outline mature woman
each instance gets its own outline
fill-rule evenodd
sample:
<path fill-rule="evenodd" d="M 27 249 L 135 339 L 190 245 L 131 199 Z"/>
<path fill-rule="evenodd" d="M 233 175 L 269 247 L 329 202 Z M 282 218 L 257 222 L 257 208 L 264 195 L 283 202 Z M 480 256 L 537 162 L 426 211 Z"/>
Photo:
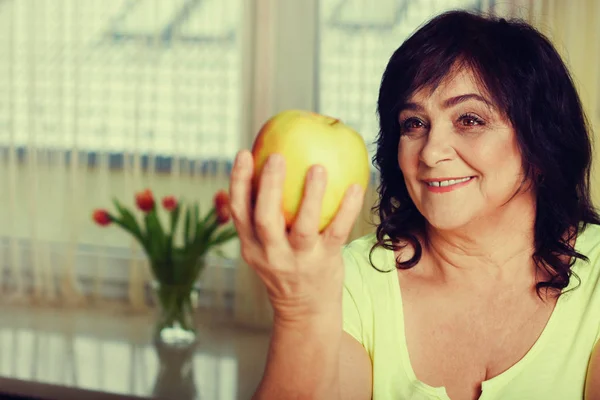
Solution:
<path fill-rule="evenodd" d="M 380 129 L 374 161 L 381 174 L 377 208 L 380 221 L 375 234 L 365 236 L 342 248 L 361 206 L 362 194 L 351 188 L 331 225 L 320 235 L 316 227 L 326 178 L 322 167 L 314 166 L 308 174 L 301 212 L 290 231 L 285 231 L 283 218 L 273 205 L 280 204 L 283 160 L 273 155 L 263 175 L 255 207 L 250 206 L 251 157 L 246 150 L 239 153 L 231 180 L 232 207 L 244 257 L 264 281 L 274 310 L 274 326 L 265 374 L 256 394 L 256 399 L 564 399 L 600 398 L 600 356 L 591 355 L 600 333 L 600 220 L 591 203 L 589 189 L 591 153 L 590 139 L 580 101 L 566 67 L 549 41 L 528 24 L 452 11 L 432 20 L 407 39 L 391 58 L 381 84 L 378 106 Z"/>

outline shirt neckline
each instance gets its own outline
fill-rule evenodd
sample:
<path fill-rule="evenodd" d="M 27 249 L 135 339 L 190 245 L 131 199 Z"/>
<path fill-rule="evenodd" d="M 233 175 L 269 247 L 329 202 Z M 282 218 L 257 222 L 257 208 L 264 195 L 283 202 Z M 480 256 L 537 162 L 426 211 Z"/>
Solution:
<path fill-rule="evenodd" d="M 561 295 L 558 299 L 552 312 L 545 326 L 537 339 L 525 355 L 514 364 L 506 370 L 498 375 L 482 382 L 482 393 L 479 399 L 484 399 L 486 390 L 490 390 L 491 388 L 498 389 L 508 384 L 545 346 L 554 330 L 555 325 L 560 322 L 560 316 L 564 307 L 563 304 L 567 296 Z M 404 317 L 404 307 L 403 303 L 400 283 L 397 272 L 394 268 L 390 282 L 393 286 L 394 298 L 397 308 L 400 312 L 400 316 L 397 321 L 397 326 L 402 335 L 400 342 L 401 352 L 401 362 L 405 372 L 416 388 L 423 392 L 434 395 L 441 399 L 450 400 L 445 387 L 443 386 L 435 387 L 427 384 L 419 380 L 416 376 L 411 363 L 406 340 Z M 393 250 L 381 248 L 381 250 L 386 252 L 385 262 L 391 266 L 395 266 L 395 258 Z M 584 232 L 581 232 L 575 243 L 576 250 L 579 251 L 580 242 L 584 241 L 583 236 Z M 573 283 L 573 279 L 571 279 L 567 288 L 563 289 L 563 293 L 571 288 Z M 573 271 L 581 260 L 577 259 L 572 268 Z"/>

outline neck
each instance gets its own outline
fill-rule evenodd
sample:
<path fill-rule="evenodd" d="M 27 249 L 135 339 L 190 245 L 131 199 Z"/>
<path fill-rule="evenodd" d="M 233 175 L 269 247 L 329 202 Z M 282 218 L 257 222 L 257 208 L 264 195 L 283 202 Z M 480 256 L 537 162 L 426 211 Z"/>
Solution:
<path fill-rule="evenodd" d="M 515 276 L 528 276 L 523 273 L 523 268 L 531 267 L 530 271 L 535 274 L 535 268 L 531 259 L 534 249 L 535 207 L 532 199 L 526 195 L 522 195 L 515 198 L 508 203 L 496 214 L 482 219 L 473 221 L 466 226 L 452 230 L 441 230 L 431 226 L 427 226 L 425 250 L 437 273 L 441 273 L 441 277 L 445 280 L 451 280 L 455 278 L 481 281 L 486 279 L 499 280 L 513 280 Z"/>

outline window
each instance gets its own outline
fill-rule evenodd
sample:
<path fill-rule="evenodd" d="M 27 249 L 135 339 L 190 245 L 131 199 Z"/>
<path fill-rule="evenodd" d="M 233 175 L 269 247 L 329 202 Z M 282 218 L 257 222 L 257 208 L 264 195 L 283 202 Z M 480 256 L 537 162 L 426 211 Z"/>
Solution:
<path fill-rule="evenodd" d="M 136 151 L 162 156 L 177 156 L 195 158 L 230 158 L 239 146 L 241 49 L 239 37 L 241 0 L 104 0 L 0 1 L 0 140 L 0 144 L 14 143 L 17 147 L 65 150 L 75 148 L 85 151 L 119 153 Z"/>
<path fill-rule="evenodd" d="M 437 14 L 450 9 L 478 9 L 480 1 L 468 0 L 378 0 L 376 8 L 373 2 L 366 0 L 320 0 L 319 7 L 318 88 L 318 104 L 319 112 L 338 117 L 362 134 L 372 155 L 375 150 L 374 141 L 378 132 L 378 125 L 376 107 L 380 82 L 386 65 L 392 54 L 408 36 L 427 20 Z"/>

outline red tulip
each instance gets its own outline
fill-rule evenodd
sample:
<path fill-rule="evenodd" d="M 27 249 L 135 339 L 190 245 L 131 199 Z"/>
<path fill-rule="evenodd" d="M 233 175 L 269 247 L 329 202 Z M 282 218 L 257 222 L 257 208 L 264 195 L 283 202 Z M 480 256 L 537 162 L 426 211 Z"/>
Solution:
<path fill-rule="evenodd" d="M 101 209 L 98 209 L 93 212 L 93 219 L 97 224 L 101 226 L 105 226 L 109 225 L 112 221 L 112 219 L 109 213 L 105 210 Z"/>
<path fill-rule="evenodd" d="M 222 224 L 228 222 L 231 216 L 230 203 L 229 195 L 226 190 L 218 191 L 214 197 L 214 206 L 216 211 L 217 219 L 217 223 Z"/>
<path fill-rule="evenodd" d="M 136 194 L 135 197 L 138 208 L 147 213 L 154 209 L 155 201 L 152 192 L 148 189 L 143 191 Z"/>
<path fill-rule="evenodd" d="M 162 199 L 162 201 L 163 207 L 168 211 L 173 211 L 177 206 L 177 201 L 175 197 L 173 196 L 167 196 Z"/>

